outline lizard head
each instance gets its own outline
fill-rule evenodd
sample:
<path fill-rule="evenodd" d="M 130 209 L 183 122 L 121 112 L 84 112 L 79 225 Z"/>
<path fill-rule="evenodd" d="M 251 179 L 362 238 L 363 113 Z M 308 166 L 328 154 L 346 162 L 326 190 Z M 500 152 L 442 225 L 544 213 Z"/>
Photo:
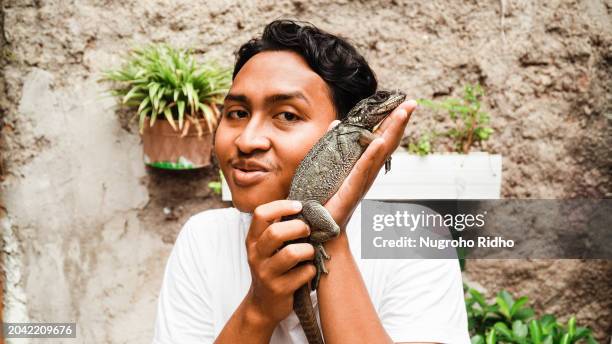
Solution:
<path fill-rule="evenodd" d="M 378 91 L 373 95 L 364 99 L 355 105 L 348 114 L 345 121 L 351 124 L 361 126 L 371 131 L 375 126 L 381 122 L 398 106 L 405 100 L 406 96 L 405 94 L 399 91 Z"/>

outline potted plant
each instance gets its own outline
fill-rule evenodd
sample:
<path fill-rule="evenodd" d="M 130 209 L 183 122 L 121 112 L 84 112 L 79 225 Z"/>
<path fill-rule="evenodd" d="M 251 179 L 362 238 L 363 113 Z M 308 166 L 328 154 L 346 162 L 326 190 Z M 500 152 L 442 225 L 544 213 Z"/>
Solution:
<path fill-rule="evenodd" d="M 139 118 L 139 129 L 143 142 L 144 162 L 149 166 L 166 169 L 191 169 L 204 167 L 210 165 L 213 132 L 220 116 L 219 106 L 231 83 L 231 70 L 221 67 L 214 61 L 198 62 L 189 51 L 177 49 L 165 44 L 152 44 L 142 48 L 133 49 L 122 66 L 116 70 L 106 71 L 102 80 L 114 82 L 110 94 L 120 97 L 122 104 L 134 110 L 133 119 Z"/>
<path fill-rule="evenodd" d="M 481 107 L 481 101 L 485 94 L 481 85 L 467 85 L 464 88 L 463 98 L 449 98 L 438 102 L 426 99 L 418 99 L 420 107 L 433 111 L 437 115 L 443 114 L 446 121 L 447 130 L 440 132 L 432 131 L 408 138 L 402 145 L 406 149 L 397 151 L 393 154 L 392 172 L 387 174 L 381 173 L 365 198 L 374 199 L 495 199 L 500 197 L 502 159 L 501 155 L 482 152 L 473 152 L 473 148 L 482 148 L 484 143 L 493 135 L 493 129 L 489 127 L 490 117 Z"/>

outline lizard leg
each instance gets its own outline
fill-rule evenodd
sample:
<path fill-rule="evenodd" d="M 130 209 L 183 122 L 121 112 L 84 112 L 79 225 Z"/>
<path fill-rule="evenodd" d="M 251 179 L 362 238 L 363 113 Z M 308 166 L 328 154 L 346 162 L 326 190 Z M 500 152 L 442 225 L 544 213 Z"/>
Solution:
<path fill-rule="evenodd" d="M 320 252 L 325 259 L 328 260 L 331 258 L 327 252 L 326 251 L 323 245 L 320 245 L 320 249 L 319 247 Z"/>
<path fill-rule="evenodd" d="M 369 131 L 364 129 L 364 130 L 360 132 L 359 143 L 364 147 L 368 145 L 375 139 L 379 136 Z M 390 156 L 386 159 L 385 164 L 385 174 L 389 172 L 391 169 L 391 156 Z"/>
<path fill-rule="evenodd" d="M 312 290 L 317 290 L 318 286 L 322 273 L 326 274 L 329 272 L 325 266 L 324 261 L 325 258 L 323 254 L 324 250 L 322 244 L 315 244 L 315 260 L 316 274 L 311 282 L 311 286 Z"/>
<path fill-rule="evenodd" d="M 310 237 L 310 241 L 317 243 L 323 243 L 336 236 L 340 233 L 340 229 L 331 215 L 323 205 L 313 200 L 303 201 L 302 215 L 311 227 L 312 231 Z"/>
<path fill-rule="evenodd" d="M 310 237 L 310 241 L 313 245 L 315 249 L 315 254 L 314 263 L 317 270 L 316 276 L 314 277 L 311 285 L 313 290 L 317 288 L 322 273 L 329 273 L 325 265 L 325 260 L 330 258 L 323 246 L 323 243 L 336 236 L 340 233 L 340 229 L 333 219 L 331 215 L 320 203 L 311 200 L 303 202 L 302 214 L 310 226 L 312 231 Z"/>

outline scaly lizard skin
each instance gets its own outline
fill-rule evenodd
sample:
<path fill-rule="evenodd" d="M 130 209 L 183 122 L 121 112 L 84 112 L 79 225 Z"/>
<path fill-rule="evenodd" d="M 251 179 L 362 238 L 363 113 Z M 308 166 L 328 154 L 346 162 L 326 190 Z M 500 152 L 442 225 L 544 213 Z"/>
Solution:
<path fill-rule="evenodd" d="M 328 273 L 323 260 L 330 259 L 322 244 L 340 233 L 340 229 L 323 205 L 335 194 L 371 141 L 377 137 L 372 132 L 374 127 L 384 120 L 407 97 L 401 92 L 378 91 L 373 95 L 359 102 L 339 124 L 325 134 L 313 147 L 299 165 L 293 178 L 288 199 L 301 201 L 303 206 L 300 214 L 284 217 L 282 220 L 301 219 L 309 225 L 311 233 L 307 241 L 315 247 L 315 257 L 314 262 L 318 272 L 311 283 L 313 291 L 317 288 L 321 273 Z M 295 292 L 293 309 L 298 317 L 307 337 L 309 344 L 324 344 L 322 336 L 311 301 L 308 285 L 304 285 Z M 387 172 L 390 168 L 390 159 L 384 164 Z M 287 244 L 300 241 L 292 241 Z"/>

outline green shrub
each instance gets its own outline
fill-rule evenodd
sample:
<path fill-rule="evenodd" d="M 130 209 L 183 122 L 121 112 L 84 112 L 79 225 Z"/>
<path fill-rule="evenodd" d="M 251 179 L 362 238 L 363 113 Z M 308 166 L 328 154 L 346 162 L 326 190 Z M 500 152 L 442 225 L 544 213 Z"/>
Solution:
<path fill-rule="evenodd" d="M 435 133 L 427 133 L 420 136 L 415 139 L 411 139 L 408 143 L 408 147 L 407 148 L 410 153 L 422 156 L 424 156 L 432 153 L 433 145 L 433 141 L 435 137 Z"/>
<path fill-rule="evenodd" d="M 424 150 L 419 148 L 423 143 L 428 142 L 434 137 L 439 136 L 445 136 L 450 138 L 453 142 L 455 152 L 467 154 L 475 143 L 488 140 L 493 133 L 493 129 L 488 126 L 490 119 L 489 114 L 481 110 L 481 99 L 484 95 L 484 91 L 480 85 L 471 85 L 469 84 L 464 87 L 464 94 L 461 99 L 455 98 L 449 98 L 440 102 L 426 99 L 419 99 L 418 104 L 436 111 L 443 111 L 447 113 L 450 119 L 454 123 L 454 127 L 447 131 L 442 133 L 425 134 L 419 138 L 415 138 L 415 145 L 412 151 L 422 155 L 429 154 L 433 149 L 429 142 L 429 150 Z M 410 152 L 410 143 L 408 148 Z"/>
<path fill-rule="evenodd" d="M 468 318 L 468 325 L 472 344 L 516 343 L 521 344 L 560 344 L 583 343 L 593 344 L 597 343 L 593 337 L 590 329 L 585 327 L 578 327 L 574 315 L 570 318 L 566 324 L 559 323 L 554 315 L 547 314 L 536 319 L 533 309 L 527 306 L 528 299 L 525 295 L 515 300 L 508 292 L 504 290 L 498 293 L 493 303 L 488 303 L 480 292 L 464 285 L 466 292 L 465 300 Z"/>
<path fill-rule="evenodd" d="M 185 122 L 187 129 L 190 123 L 197 127 L 198 133 L 202 135 L 202 129 L 197 119 L 204 118 L 210 131 L 217 125 L 218 111 L 216 104 L 221 103 L 224 95 L 228 91 L 231 81 L 231 73 L 229 69 L 220 67 L 214 60 L 199 64 L 189 51 L 176 49 L 165 44 L 152 44 L 146 47 L 132 50 L 125 62 L 119 69 L 105 72 L 102 80 L 115 82 L 110 94 L 120 97 L 122 104 L 132 107 L 136 109 L 134 117 L 139 117 L 139 127 L 142 134 L 146 117 L 150 117 L 150 127 L 154 124 L 158 116 L 163 115 L 174 130 L 182 130 Z"/>

